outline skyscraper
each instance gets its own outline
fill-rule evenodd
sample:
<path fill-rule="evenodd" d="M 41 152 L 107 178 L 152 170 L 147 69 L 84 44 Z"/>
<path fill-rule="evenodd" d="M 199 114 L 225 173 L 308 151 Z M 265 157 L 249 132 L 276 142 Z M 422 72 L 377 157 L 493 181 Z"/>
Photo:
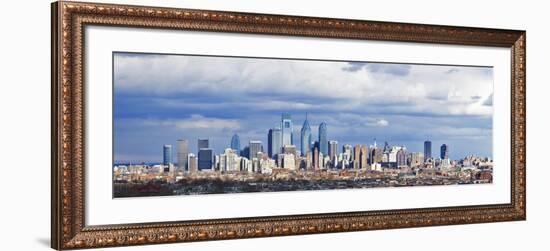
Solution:
<path fill-rule="evenodd" d="M 225 149 L 224 154 L 220 155 L 220 159 L 222 155 L 223 157 L 220 161 L 220 171 L 239 171 L 240 159 L 236 153 L 237 152 L 233 149 Z"/>
<path fill-rule="evenodd" d="M 249 146 L 245 146 L 241 152 L 241 155 L 240 156 L 244 157 L 249 158 L 250 153 L 250 149 Z"/>
<path fill-rule="evenodd" d="M 184 139 L 180 139 L 178 140 L 177 141 L 177 155 L 178 167 L 181 171 L 185 171 L 187 170 L 189 149 L 188 146 L 188 140 Z"/>
<path fill-rule="evenodd" d="M 313 142 L 313 148 L 317 148 L 319 151 L 320 146 L 318 141 L 314 141 L 316 142 Z"/>
<path fill-rule="evenodd" d="M 283 112 L 281 121 L 282 135 L 282 146 L 289 145 L 293 145 L 293 124 L 291 119 L 291 115 Z"/>
<path fill-rule="evenodd" d="M 188 156 L 188 169 L 190 173 L 194 173 L 198 171 L 197 163 L 197 159 L 195 155 L 193 153 L 189 153 Z"/>
<path fill-rule="evenodd" d="M 382 161 L 382 149 L 380 149 L 376 147 L 372 147 L 370 150 L 369 155 L 369 163 L 372 164 L 381 163 Z"/>
<path fill-rule="evenodd" d="M 360 148 L 360 154 L 361 152 L 360 161 L 360 168 L 362 169 L 366 169 L 368 165 L 368 152 L 367 147 L 366 145 L 362 145 Z"/>
<path fill-rule="evenodd" d="M 271 158 L 280 153 L 281 153 L 282 145 L 282 131 L 279 127 L 275 127 L 275 128 L 270 129 L 268 133 L 268 156 Z"/>
<path fill-rule="evenodd" d="M 248 157 L 251 161 L 252 159 L 252 158 L 256 157 L 256 156 L 258 152 L 262 152 L 262 142 L 260 141 L 252 140 L 250 141 L 249 142 L 249 155 Z"/>
<path fill-rule="evenodd" d="M 389 152 L 391 148 L 390 147 L 388 142 L 386 141 L 384 144 L 383 152 L 385 153 Z"/>
<path fill-rule="evenodd" d="M 441 159 L 448 159 L 449 157 L 449 150 L 447 145 L 446 144 L 442 144 L 444 145 L 441 145 L 440 154 Z"/>
<path fill-rule="evenodd" d="M 294 154 L 292 155 L 297 156 L 297 151 L 296 146 L 292 145 L 287 145 L 283 147 L 283 149 L 282 153 L 287 154 Z"/>
<path fill-rule="evenodd" d="M 283 162 L 283 168 L 286 169 L 294 170 L 298 169 L 296 167 L 295 155 L 291 154 L 283 154 L 283 159 L 282 164 Z"/>
<path fill-rule="evenodd" d="M 424 156 L 422 152 L 414 152 L 410 154 L 410 163 L 409 163 L 411 167 L 414 167 L 422 165 L 424 162 Z"/>
<path fill-rule="evenodd" d="M 346 160 L 351 161 L 354 155 L 353 154 L 353 149 L 351 145 L 347 144 L 345 144 L 342 149 L 344 157 Z"/>
<path fill-rule="evenodd" d="M 331 141 L 328 141 L 328 155 L 332 163 L 333 167 L 337 167 L 336 166 L 338 151 L 338 141 L 333 140 L 329 140 Z"/>
<path fill-rule="evenodd" d="M 360 163 L 361 157 L 361 146 L 359 145 L 355 145 L 353 149 L 354 154 L 353 155 L 353 167 L 354 169 L 358 169 L 361 168 L 361 161 Z"/>
<path fill-rule="evenodd" d="M 306 154 L 305 159 L 305 169 L 307 170 L 311 170 L 312 168 L 313 153 L 310 151 Z"/>
<path fill-rule="evenodd" d="M 328 154 L 328 150 L 327 131 L 327 126 L 325 122 L 322 122 L 319 126 L 319 134 L 318 132 L 319 138 L 320 151 L 323 155 L 327 155 Z"/>
<path fill-rule="evenodd" d="M 307 118 L 307 114 L 306 113 L 306 118 L 302 127 L 301 132 L 301 154 L 302 156 L 306 156 L 308 151 L 309 153 L 311 150 L 311 129 Z"/>
<path fill-rule="evenodd" d="M 318 170 L 320 166 L 319 163 L 320 163 L 319 160 L 319 152 L 317 147 L 315 146 L 313 150 L 313 168 L 314 170 Z"/>
<path fill-rule="evenodd" d="M 213 150 L 209 148 L 200 148 L 198 152 L 198 170 L 210 170 L 212 169 L 213 159 Z"/>
<path fill-rule="evenodd" d="M 432 150 L 431 141 L 427 140 L 424 143 L 424 161 L 428 160 L 428 159 L 432 158 Z"/>
<path fill-rule="evenodd" d="M 209 139 L 198 139 L 197 150 L 200 150 L 202 148 L 209 148 Z"/>
<path fill-rule="evenodd" d="M 236 134 L 235 133 L 232 137 L 231 142 L 231 149 L 233 149 L 237 155 L 240 155 L 240 149 L 241 151 L 240 144 L 240 137 Z"/>
<path fill-rule="evenodd" d="M 407 156 L 406 151 L 402 148 L 397 151 L 396 156 L 397 167 L 403 167 L 407 166 Z"/>
<path fill-rule="evenodd" d="M 172 145 L 164 145 L 163 148 L 163 165 L 167 166 L 171 164 L 172 164 Z"/>

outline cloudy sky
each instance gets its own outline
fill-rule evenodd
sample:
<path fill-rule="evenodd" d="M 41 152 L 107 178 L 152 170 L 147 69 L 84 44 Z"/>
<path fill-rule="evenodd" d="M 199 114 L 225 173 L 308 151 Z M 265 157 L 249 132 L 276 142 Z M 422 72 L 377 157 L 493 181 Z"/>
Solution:
<path fill-rule="evenodd" d="M 373 144 L 374 138 L 381 145 L 385 140 L 391 145 L 404 145 L 411 151 L 423 151 L 423 140 L 430 139 L 433 145 L 433 155 L 438 156 L 440 144 L 449 144 L 451 159 L 457 159 L 469 154 L 492 157 L 492 108 L 493 72 L 491 67 L 478 67 L 326 61 L 169 55 L 114 53 L 114 134 L 115 162 L 160 162 L 162 158 L 162 145 L 171 144 L 175 147 L 177 139 L 184 138 L 190 140 L 190 151 L 197 153 L 197 138 L 209 138 L 216 154 L 229 147 L 232 134 L 239 133 L 242 148 L 251 140 L 261 140 L 267 150 L 267 131 L 280 122 L 281 113 L 291 113 L 294 125 L 294 142 L 299 148 L 300 130 L 307 112 L 314 138 L 318 137 L 318 125 L 324 121 L 328 126 L 328 139 L 339 141 L 339 152 L 343 144 Z"/>

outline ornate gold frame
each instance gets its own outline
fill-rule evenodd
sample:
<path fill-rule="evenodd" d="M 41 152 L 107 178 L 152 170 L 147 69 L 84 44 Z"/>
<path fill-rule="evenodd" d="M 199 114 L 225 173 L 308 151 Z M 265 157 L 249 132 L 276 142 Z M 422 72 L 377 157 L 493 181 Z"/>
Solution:
<path fill-rule="evenodd" d="M 473 28 L 336 19 L 196 10 L 69 2 L 57 2 L 52 4 L 52 181 L 52 236 L 51 247 L 57 249 L 69 249 L 227 239 L 383 229 L 505 221 L 526 220 L 525 152 L 526 140 L 526 66 L 525 31 Z M 83 65 L 84 29 L 85 25 L 99 25 L 224 32 L 251 33 L 332 38 L 434 43 L 504 47 L 511 49 L 512 110 L 510 119 L 512 123 L 511 157 L 512 171 L 510 204 L 374 211 L 225 219 L 95 226 L 85 226 L 84 179 L 84 150 L 85 146 L 83 109 L 85 105 L 83 82 L 84 70 Z"/>

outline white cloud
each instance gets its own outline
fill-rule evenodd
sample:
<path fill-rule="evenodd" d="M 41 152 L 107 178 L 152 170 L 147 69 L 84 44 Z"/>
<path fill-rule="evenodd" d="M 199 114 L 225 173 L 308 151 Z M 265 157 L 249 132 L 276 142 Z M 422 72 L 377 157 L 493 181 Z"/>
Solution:
<path fill-rule="evenodd" d="M 140 119 L 129 121 L 130 123 L 134 123 L 141 124 L 147 126 L 167 126 L 176 128 L 182 130 L 196 129 L 219 130 L 237 130 L 241 127 L 239 121 L 231 119 L 210 118 L 194 114 L 196 115 L 191 115 L 191 117 L 187 119 L 168 119 L 164 120 L 160 119 Z"/>
<path fill-rule="evenodd" d="M 216 97 L 231 98 L 235 101 L 246 103 L 246 97 L 253 97 L 258 94 L 288 95 L 319 98 L 317 101 L 307 102 L 266 100 L 260 103 L 253 104 L 262 109 L 301 109 L 305 110 L 324 105 L 329 109 L 356 109 L 381 103 L 408 102 L 407 106 L 395 106 L 391 108 L 394 112 L 417 112 L 447 115 L 473 115 L 490 116 L 492 110 L 481 102 L 472 103 L 471 96 L 488 97 L 492 92 L 492 76 L 487 74 L 488 68 L 412 65 L 398 74 L 388 74 L 383 70 L 374 70 L 368 67 L 359 71 L 343 70 L 350 67 L 347 62 L 335 62 L 257 59 L 214 57 L 174 56 L 125 56 L 118 53 L 115 57 L 115 86 L 120 91 L 167 95 L 172 94 L 201 93 Z M 338 103 L 325 104 L 319 100 L 336 100 Z"/>
<path fill-rule="evenodd" d="M 381 119 L 376 121 L 376 125 L 381 127 L 385 127 L 389 125 L 389 122 L 388 121 L 384 119 Z"/>

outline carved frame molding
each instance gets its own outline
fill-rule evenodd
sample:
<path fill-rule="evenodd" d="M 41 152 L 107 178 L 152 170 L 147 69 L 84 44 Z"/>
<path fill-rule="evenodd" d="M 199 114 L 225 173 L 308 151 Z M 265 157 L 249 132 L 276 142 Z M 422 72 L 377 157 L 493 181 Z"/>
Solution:
<path fill-rule="evenodd" d="M 69 249 L 212 240 L 337 232 L 490 222 L 526 220 L 526 158 L 526 74 L 526 42 L 525 31 L 368 21 L 213 11 L 73 2 L 54 2 L 52 6 L 52 182 L 52 249 Z M 511 203 L 507 204 L 356 212 L 340 212 L 321 214 L 205 220 L 94 226 L 85 226 L 84 173 L 85 144 L 84 129 L 84 66 L 84 29 L 86 25 L 97 25 L 186 30 L 266 34 L 326 38 L 356 39 L 505 47 L 512 50 L 511 80 L 512 86 L 511 133 L 512 137 L 511 158 L 512 162 Z"/>

